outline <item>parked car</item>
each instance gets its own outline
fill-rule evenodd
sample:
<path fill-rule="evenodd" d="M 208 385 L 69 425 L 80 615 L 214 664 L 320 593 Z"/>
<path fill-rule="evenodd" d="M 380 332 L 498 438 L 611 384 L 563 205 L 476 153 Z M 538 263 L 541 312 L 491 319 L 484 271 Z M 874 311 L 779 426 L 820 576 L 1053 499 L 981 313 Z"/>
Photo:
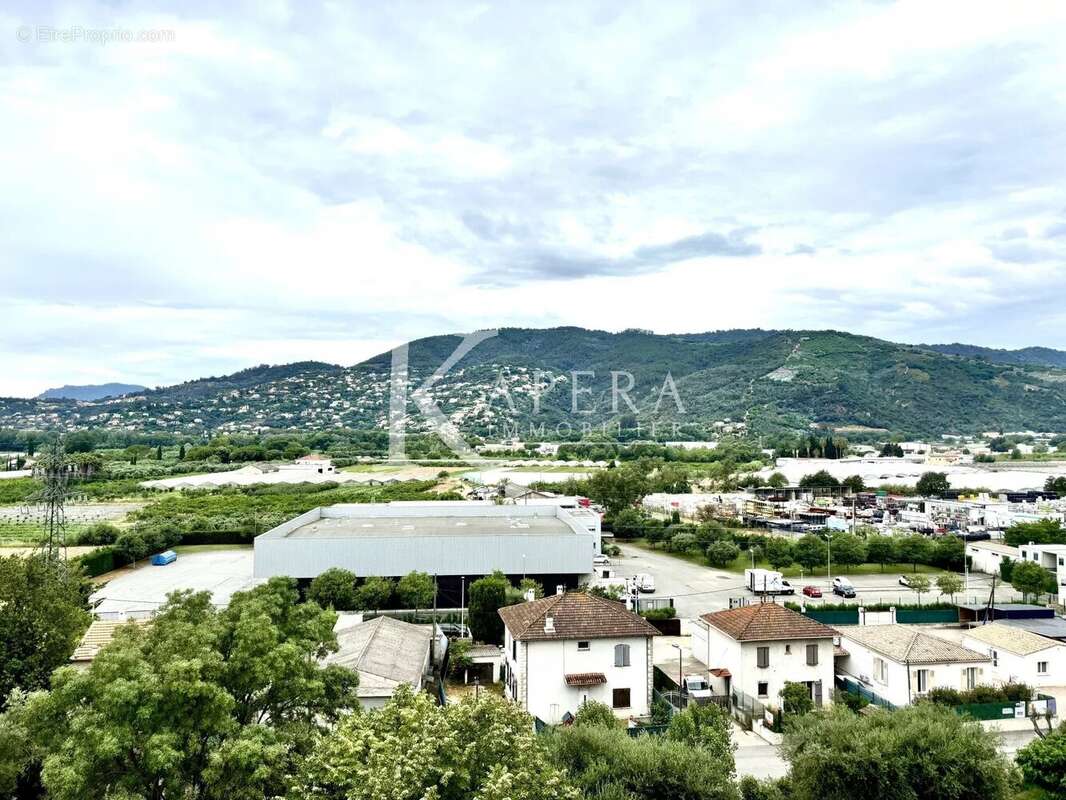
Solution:
<path fill-rule="evenodd" d="M 685 675 L 683 683 L 683 687 L 686 694 L 692 699 L 707 698 L 712 696 L 711 688 L 705 677 L 697 675 Z"/>
<path fill-rule="evenodd" d="M 911 587 L 911 580 L 912 576 L 905 575 L 901 575 L 898 581 L 899 585 L 907 587 Z"/>
<path fill-rule="evenodd" d="M 815 586 L 811 585 L 803 586 L 802 593 L 806 596 L 815 598 L 819 598 L 823 597 L 821 589 Z"/>
<path fill-rule="evenodd" d="M 852 598 L 856 597 L 856 592 L 854 587 L 851 583 L 849 579 L 840 576 L 836 576 L 832 582 L 832 589 L 834 594 L 847 598 Z"/>
<path fill-rule="evenodd" d="M 603 554 L 598 554 L 594 556 L 593 563 L 596 566 L 610 566 L 611 564 L 609 557 Z"/>

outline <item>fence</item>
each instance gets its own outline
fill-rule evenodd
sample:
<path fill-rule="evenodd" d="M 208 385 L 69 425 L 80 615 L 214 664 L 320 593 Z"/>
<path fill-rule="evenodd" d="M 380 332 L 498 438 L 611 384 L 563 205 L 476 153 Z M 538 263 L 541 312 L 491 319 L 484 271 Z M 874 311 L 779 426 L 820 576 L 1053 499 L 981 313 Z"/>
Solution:
<path fill-rule="evenodd" d="M 824 609 L 820 608 L 816 609 L 808 607 L 803 613 L 808 617 L 816 621 L 831 625 L 857 625 L 859 621 L 859 614 L 857 608 L 849 609 Z"/>
<path fill-rule="evenodd" d="M 626 728 L 629 736 L 634 738 L 646 735 L 657 736 L 662 736 L 667 730 L 669 725 L 648 725 L 644 726 L 635 726 Z"/>
<path fill-rule="evenodd" d="M 896 609 L 896 622 L 900 624 L 956 623 L 960 620 L 957 608 L 949 609 Z"/>
<path fill-rule="evenodd" d="M 996 702 L 994 703 L 966 704 L 954 706 L 954 711 L 958 714 L 972 717 L 977 720 L 990 720 L 1013 719 L 1018 715 L 1016 710 L 1019 705 L 1024 709 L 1024 704 L 1006 703 Z"/>
<path fill-rule="evenodd" d="M 895 705 L 886 700 L 856 681 L 846 677 L 841 676 L 837 676 L 836 683 L 837 687 L 849 693 L 858 695 L 874 705 L 889 709 L 895 708 Z"/>

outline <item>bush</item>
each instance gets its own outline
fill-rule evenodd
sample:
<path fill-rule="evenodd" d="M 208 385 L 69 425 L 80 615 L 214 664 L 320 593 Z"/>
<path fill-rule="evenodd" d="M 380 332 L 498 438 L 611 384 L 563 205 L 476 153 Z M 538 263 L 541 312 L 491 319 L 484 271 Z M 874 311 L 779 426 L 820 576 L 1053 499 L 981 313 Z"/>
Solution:
<path fill-rule="evenodd" d="M 308 599 L 315 602 L 323 608 L 330 607 L 339 611 L 350 611 L 356 609 L 356 576 L 350 571 L 340 568 L 332 568 L 323 572 L 312 580 L 307 592 Z"/>
<path fill-rule="evenodd" d="M 711 566 L 719 568 L 724 568 L 730 565 L 740 554 L 740 548 L 734 543 L 722 540 L 711 544 L 707 549 L 706 553 L 708 562 Z"/>
<path fill-rule="evenodd" d="M 116 540 L 120 533 L 119 529 L 110 523 L 102 522 L 93 525 L 86 529 L 77 538 L 78 544 L 85 545 L 102 545 L 113 544 Z"/>
<path fill-rule="evenodd" d="M 870 704 L 869 700 L 858 694 L 842 690 L 838 690 L 836 694 L 836 702 L 843 705 L 853 712 L 857 713 Z"/>
<path fill-rule="evenodd" d="M 660 608 L 650 609 L 640 612 L 640 616 L 650 620 L 657 620 L 674 619 L 676 616 L 676 609 L 673 607 L 664 607 Z"/>
<path fill-rule="evenodd" d="M 111 571 L 117 567 L 114 550 L 110 547 L 103 547 L 78 557 L 73 560 L 80 564 L 87 577 L 92 578 Z"/>
<path fill-rule="evenodd" d="M 775 780 L 776 779 L 759 780 L 749 775 L 740 779 L 739 786 L 741 800 L 788 800 L 792 797 L 787 784 L 787 779 Z"/>
<path fill-rule="evenodd" d="M 1066 797 L 1066 729 L 1061 727 L 1045 737 L 1035 739 L 1017 753 L 1016 760 L 1026 781 L 1046 790 L 1053 798 Z"/>
<path fill-rule="evenodd" d="M 796 716 L 801 716 L 813 710 L 814 704 L 811 698 L 809 689 L 804 684 L 786 681 L 784 688 L 779 692 L 782 699 L 782 710 L 784 714 L 791 717 Z"/>
<path fill-rule="evenodd" d="M 606 704 L 595 701 L 585 701 L 575 715 L 573 725 L 580 726 L 610 728 L 616 728 L 620 726 L 620 721 Z"/>

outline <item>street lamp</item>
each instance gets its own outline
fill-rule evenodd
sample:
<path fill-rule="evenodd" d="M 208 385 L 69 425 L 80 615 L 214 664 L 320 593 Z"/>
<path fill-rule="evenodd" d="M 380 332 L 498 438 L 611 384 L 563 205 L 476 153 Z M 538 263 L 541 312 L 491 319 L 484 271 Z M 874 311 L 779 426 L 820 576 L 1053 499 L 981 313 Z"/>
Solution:
<path fill-rule="evenodd" d="M 826 533 L 827 545 L 827 581 L 831 584 L 832 579 L 831 572 L 831 543 L 832 535 L 831 531 Z"/>

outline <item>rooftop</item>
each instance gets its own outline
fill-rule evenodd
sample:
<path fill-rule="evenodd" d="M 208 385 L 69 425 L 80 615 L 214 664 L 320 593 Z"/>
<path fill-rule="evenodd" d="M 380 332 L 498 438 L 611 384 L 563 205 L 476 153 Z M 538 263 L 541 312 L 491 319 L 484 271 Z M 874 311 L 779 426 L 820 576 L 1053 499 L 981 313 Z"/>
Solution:
<path fill-rule="evenodd" d="M 1005 625 L 998 623 L 991 623 L 973 628 L 966 633 L 967 636 L 994 647 L 1003 650 L 1019 655 L 1029 655 L 1056 646 L 1060 646 L 1059 642 L 1018 627 Z"/>
<path fill-rule="evenodd" d="M 429 653 L 432 630 L 430 626 L 413 624 L 382 616 L 337 631 L 339 650 L 327 656 L 324 663 L 342 666 L 360 672 L 359 696 L 379 696 L 390 693 L 402 682 L 417 687 L 420 683 Z"/>
<path fill-rule="evenodd" d="M 1024 619 L 1009 619 L 997 620 L 998 624 L 1002 624 L 1010 627 L 1022 629 L 1042 636 L 1054 639 L 1066 639 L 1066 620 L 1058 617 L 1050 618 Z"/>
<path fill-rule="evenodd" d="M 967 547 L 998 553 L 1006 555 L 1015 556 L 1019 553 L 1019 549 L 1001 542 L 993 541 L 975 541 L 966 543 Z"/>
<path fill-rule="evenodd" d="M 501 608 L 498 613 L 513 638 L 523 641 L 538 640 L 580 640 L 600 638 L 644 637 L 659 635 L 659 631 L 640 616 L 629 611 L 620 603 L 581 592 L 569 592 Z M 545 621 L 550 617 L 553 623 L 553 631 L 545 632 Z"/>
<path fill-rule="evenodd" d="M 74 662 L 85 662 L 92 661 L 103 647 L 109 644 L 120 627 L 131 622 L 137 625 L 145 625 L 151 622 L 151 618 L 120 620 L 93 620 L 69 659 Z"/>
<path fill-rule="evenodd" d="M 886 656 L 897 663 L 928 664 L 968 662 L 984 662 L 989 660 L 987 656 L 956 644 L 903 625 L 890 624 L 869 626 L 850 626 L 841 632 L 841 636 Z"/>
<path fill-rule="evenodd" d="M 802 614 L 772 602 L 765 602 L 702 615 L 701 619 L 738 641 L 768 641 L 788 639 L 834 638 L 837 634 L 835 630 Z"/>

